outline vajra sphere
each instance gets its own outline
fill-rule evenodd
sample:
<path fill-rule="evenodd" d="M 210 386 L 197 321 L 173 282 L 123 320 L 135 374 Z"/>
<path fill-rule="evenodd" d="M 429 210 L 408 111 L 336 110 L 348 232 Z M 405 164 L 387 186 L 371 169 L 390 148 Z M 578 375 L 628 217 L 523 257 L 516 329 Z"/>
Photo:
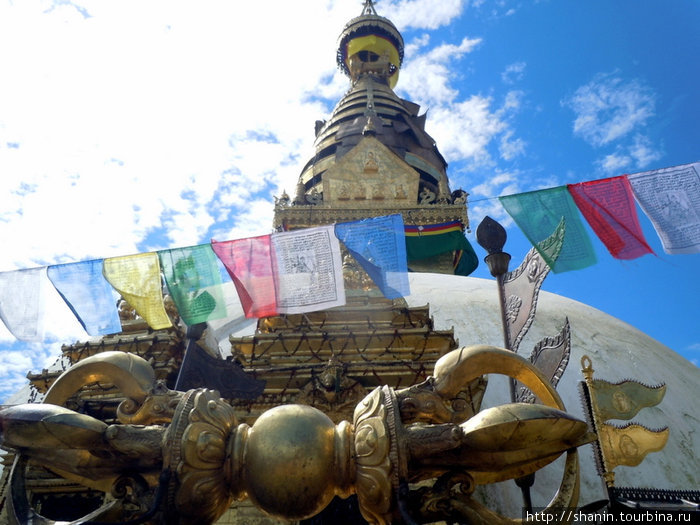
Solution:
<path fill-rule="evenodd" d="M 129 510 L 137 523 L 209 524 L 215 522 L 235 500 L 246 498 L 270 515 L 290 520 L 312 517 L 325 508 L 334 496 L 346 497 L 356 493 L 363 517 L 374 524 L 422 522 L 451 519 L 472 523 L 513 523 L 517 521 L 498 515 L 470 496 L 476 486 L 530 475 L 566 452 L 566 459 L 561 486 L 548 508 L 575 507 L 578 494 L 578 462 L 575 448 L 592 440 L 586 424 L 566 413 L 562 401 L 547 379 L 528 361 L 509 351 L 490 346 L 471 346 L 452 351 L 439 360 L 430 379 L 401 391 L 384 386 L 371 391 L 355 408 L 352 422 L 333 423 L 323 412 L 307 405 L 282 405 L 264 412 L 252 426 L 238 423 L 233 408 L 214 391 L 200 388 L 183 393 L 167 389 L 147 362 L 134 354 L 108 351 L 83 360 L 56 379 L 42 403 L 10 406 L 0 408 L 0 443 L 17 454 L 11 477 L 10 513 L 17 523 L 51 523 L 28 506 L 24 481 L 26 464 L 38 464 L 65 478 L 106 494 L 104 505 L 88 518 L 104 522 Z M 117 424 L 109 424 L 63 406 L 83 386 L 99 381 L 113 383 L 126 399 L 117 407 Z M 479 411 L 487 374 L 501 374 L 520 381 L 536 395 L 540 404 L 511 403 Z"/>

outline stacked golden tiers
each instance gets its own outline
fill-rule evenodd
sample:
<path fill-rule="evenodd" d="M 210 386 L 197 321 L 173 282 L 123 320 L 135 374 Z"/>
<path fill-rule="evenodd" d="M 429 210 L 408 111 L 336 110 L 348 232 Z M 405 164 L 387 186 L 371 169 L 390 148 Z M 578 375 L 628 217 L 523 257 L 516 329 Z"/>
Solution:
<path fill-rule="evenodd" d="M 232 353 L 248 373 L 267 382 L 263 396 L 253 402 L 233 400 L 233 405 L 248 410 L 253 416 L 270 407 L 289 402 L 304 403 L 322 409 L 335 421 L 350 418 L 353 408 L 371 389 L 384 385 L 400 388 L 421 382 L 432 373 L 435 361 L 457 346 L 452 330 L 435 331 L 428 306 L 409 308 L 403 300 L 392 300 L 364 295 L 350 297 L 346 306 L 305 314 L 269 317 L 259 320 L 255 336 L 231 337 Z"/>

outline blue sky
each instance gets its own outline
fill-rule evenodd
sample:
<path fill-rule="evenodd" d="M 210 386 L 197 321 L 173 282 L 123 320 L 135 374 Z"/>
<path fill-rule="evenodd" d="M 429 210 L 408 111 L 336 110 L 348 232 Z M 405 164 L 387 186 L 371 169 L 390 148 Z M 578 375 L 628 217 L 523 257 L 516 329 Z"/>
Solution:
<path fill-rule="evenodd" d="M 293 191 L 300 170 L 313 152 L 313 122 L 327 117 L 349 83 L 335 68 L 335 41 L 345 22 L 362 11 L 359 0 L 180 1 L 0 0 L 0 240 L 0 271 L 142 252 L 267 233 L 271 228 L 273 196 Z M 427 129 L 446 158 L 452 187 L 470 192 L 471 239 L 481 259 L 484 255 L 473 239 L 477 224 L 487 214 L 509 227 L 507 249 L 517 265 L 530 246 L 496 200 L 497 196 L 699 161 L 700 105 L 697 101 L 700 3 L 694 0 L 544 0 L 540 1 L 380 0 L 375 7 L 397 25 L 406 42 L 405 60 L 396 91 L 428 111 Z M 697 364 L 700 354 L 697 311 L 699 255 L 665 255 L 647 217 L 639 215 L 647 237 L 656 254 L 631 261 L 615 261 L 593 235 L 599 263 L 587 269 L 548 276 L 543 289 L 590 304 L 641 329 Z M 46 345 L 18 343 L 0 326 L 0 367 L 4 369 L 0 400 L 23 384 L 27 370 L 37 371 L 54 361 L 62 343 L 86 338 L 70 315 L 49 318 Z M 484 263 L 473 275 L 490 278 Z"/>

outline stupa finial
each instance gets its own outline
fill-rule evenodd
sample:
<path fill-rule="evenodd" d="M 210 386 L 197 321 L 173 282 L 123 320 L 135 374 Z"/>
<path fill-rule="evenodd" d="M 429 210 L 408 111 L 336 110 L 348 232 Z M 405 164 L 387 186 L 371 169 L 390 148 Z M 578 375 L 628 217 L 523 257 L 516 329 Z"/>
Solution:
<path fill-rule="evenodd" d="M 374 7 L 374 2 L 371 0 L 365 0 L 363 9 L 362 14 L 363 15 L 377 15 L 377 13 Z"/>

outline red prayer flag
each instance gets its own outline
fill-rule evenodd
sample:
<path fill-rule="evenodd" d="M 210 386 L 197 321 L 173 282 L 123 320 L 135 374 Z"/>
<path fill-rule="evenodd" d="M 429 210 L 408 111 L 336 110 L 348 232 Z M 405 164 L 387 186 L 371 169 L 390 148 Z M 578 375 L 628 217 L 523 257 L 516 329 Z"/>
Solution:
<path fill-rule="evenodd" d="M 214 251 L 226 268 L 236 287 L 246 317 L 263 317 L 277 314 L 277 303 L 271 253 L 271 235 L 220 242 L 212 240 L 211 244 Z"/>
<path fill-rule="evenodd" d="M 620 176 L 611 178 L 568 185 L 568 189 L 581 213 L 614 258 L 622 259 L 633 259 L 654 252 L 647 243 L 641 229 L 636 210 L 634 197 L 627 176 Z"/>

